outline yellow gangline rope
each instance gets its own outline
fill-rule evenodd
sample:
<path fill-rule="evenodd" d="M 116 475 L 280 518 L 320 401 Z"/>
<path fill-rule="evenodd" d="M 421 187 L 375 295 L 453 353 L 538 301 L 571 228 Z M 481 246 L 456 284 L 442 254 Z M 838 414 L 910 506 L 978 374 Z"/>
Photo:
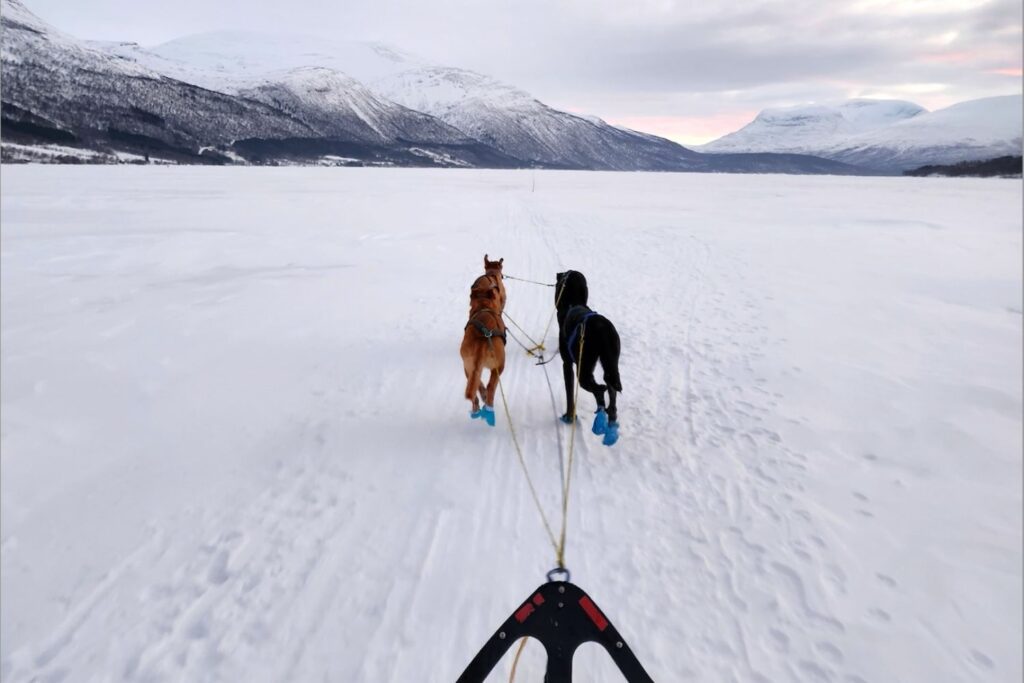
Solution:
<path fill-rule="evenodd" d="M 499 373 L 498 384 L 507 421 L 519 462 L 522 468 L 535 504 L 541 517 L 545 529 L 557 557 L 560 557 L 559 547 L 553 531 L 541 504 L 524 458 L 514 427 L 502 381 Z"/>
<path fill-rule="evenodd" d="M 578 405 L 579 379 L 579 363 L 577 362 L 576 378 L 572 418 L 567 471 L 565 475 L 565 485 L 562 491 L 562 520 L 560 534 L 557 540 L 540 501 L 515 430 L 507 397 L 499 374 L 498 385 L 506 418 L 518 459 L 527 481 L 530 492 L 555 553 L 558 568 L 565 569 L 564 554 L 566 543 L 568 504 L 571 479 L 573 468 L 575 435 L 577 427 L 576 409 Z M 586 324 L 581 329 L 578 358 L 582 358 Z"/>
<path fill-rule="evenodd" d="M 524 649 L 526 643 L 529 638 L 527 637 L 523 637 L 520 642 L 520 644 L 514 657 L 509 678 L 509 683 L 514 683 L 517 668 L 520 657 Z"/>
<path fill-rule="evenodd" d="M 552 287 L 556 286 L 555 284 L 542 282 L 513 276 L 509 275 L 502 274 L 502 278 L 512 280 L 525 282 L 544 286 L 548 287 Z"/>
<path fill-rule="evenodd" d="M 510 321 L 534 346 L 530 349 L 526 349 L 528 355 L 534 356 L 533 350 L 544 350 L 543 342 L 539 343 L 536 341 L 513 319 L 506 312 L 502 311 L 502 315 Z"/>
<path fill-rule="evenodd" d="M 565 483 L 562 493 L 562 521 L 559 539 L 556 541 L 553 531 L 541 504 L 524 458 L 514 427 L 507 399 L 499 373 L 498 384 L 507 421 L 519 462 L 526 478 L 530 492 L 552 546 L 555 551 L 558 568 L 565 569 L 564 557 L 566 542 L 569 494 L 574 454 L 574 446 L 577 421 L 578 396 L 580 384 L 580 363 L 576 362 L 574 401 L 568 457 L 568 470 L 565 474 Z M 524 636 L 521 640 L 513 660 L 508 683 L 514 683 L 517 667 L 528 638 Z M 546 338 L 565 287 L 565 281 L 556 298 L 555 306 L 544 333 L 542 340 Z M 586 324 L 581 325 L 578 357 L 581 361 L 584 345 Z M 512 322 L 531 342 L 535 341 L 513 321 Z M 544 351 L 544 345 L 539 343 L 535 348 Z"/>
<path fill-rule="evenodd" d="M 562 524 L 560 538 L 557 551 L 558 566 L 564 569 L 564 554 L 565 550 L 570 482 L 573 469 L 574 441 L 578 421 L 576 415 L 578 411 L 578 395 L 580 384 L 579 378 L 580 368 L 582 362 L 586 323 L 581 324 L 579 348 L 576 366 L 576 383 L 574 397 L 573 414 L 569 416 L 572 421 L 567 463 L 567 469 L 562 499 Z"/>
<path fill-rule="evenodd" d="M 575 415 L 578 404 L 579 378 L 579 362 L 577 362 L 576 381 L 574 403 L 568 461 L 568 471 L 565 477 L 565 486 L 562 492 L 562 524 L 559 542 L 554 545 L 554 538 L 549 525 L 538 500 L 523 459 L 512 425 L 510 413 L 507 407 L 507 401 L 502 389 L 502 397 L 506 412 L 506 417 L 509 423 L 518 454 L 539 511 L 556 551 L 556 557 L 559 568 L 565 568 L 564 555 L 566 540 L 568 503 L 574 451 L 574 438 L 577 420 Z M 521 640 L 513 660 L 508 683 L 514 683 L 518 663 L 528 638 L 524 636 Z M 581 327 L 581 334 L 578 359 L 582 359 L 586 323 Z M 499 387 L 501 387 L 500 376 L 499 377 Z"/>
<path fill-rule="evenodd" d="M 550 330 L 550 327 L 555 317 L 559 303 L 566 286 L 568 279 L 568 274 L 566 274 L 556 297 L 555 305 L 550 316 L 542 337 L 542 343 L 536 348 L 543 352 L 545 348 L 543 345 L 543 341 L 545 341 Z"/>
<path fill-rule="evenodd" d="M 530 492 L 556 555 L 557 566 L 561 569 L 565 568 L 564 554 L 566 543 L 568 506 L 577 422 L 576 415 L 578 405 L 579 383 L 579 364 L 577 361 L 574 395 L 574 401 L 568 457 L 568 465 L 562 492 L 562 520 L 560 534 L 557 540 L 541 503 L 524 457 L 514 426 L 506 394 L 499 373 L 498 382 L 504 410 L 518 459 L 527 481 Z M 568 277 L 565 277 L 559 289 L 553 310 L 541 339 L 545 341 L 567 283 Z M 582 358 L 586 326 L 584 322 L 581 328 L 578 357 Z M 544 350 L 543 342 L 537 348 Z"/>

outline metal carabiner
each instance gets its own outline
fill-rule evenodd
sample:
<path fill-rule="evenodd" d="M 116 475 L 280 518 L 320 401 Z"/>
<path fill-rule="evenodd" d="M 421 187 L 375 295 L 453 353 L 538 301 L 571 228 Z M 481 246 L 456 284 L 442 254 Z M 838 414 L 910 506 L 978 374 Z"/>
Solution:
<path fill-rule="evenodd" d="M 563 574 L 565 578 L 561 581 L 570 582 L 571 578 L 570 572 L 567 568 L 563 567 L 557 567 L 547 572 L 546 576 L 549 583 L 557 580 L 553 577 L 559 574 Z"/>

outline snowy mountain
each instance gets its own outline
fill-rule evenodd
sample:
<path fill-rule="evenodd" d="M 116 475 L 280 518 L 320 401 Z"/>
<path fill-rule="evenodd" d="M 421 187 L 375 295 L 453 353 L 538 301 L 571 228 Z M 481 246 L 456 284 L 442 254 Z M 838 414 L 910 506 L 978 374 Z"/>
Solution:
<path fill-rule="evenodd" d="M 596 117 L 574 115 L 549 107 L 523 90 L 470 70 L 435 64 L 381 43 L 337 41 L 309 36 L 268 35 L 239 32 L 212 32 L 188 36 L 146 49 L 134 44 L 109 44 L 104 47 L 113 54 L 178 78 L 228 93 L 250 94 L 280 91 L 282 73 L 289 70 L 328 69 L 359 79 L 348 86 L 352 90 L 363 84 L 382 102 L 388 101 L 435 118 L 464 135 L 496 149 L 525 166 L 617 170 L 757 171 L 851 173 L 857 170 L 831 161 L 793 156 L 752 156 L 712 157 L 694 152 L 664 138 L 612 126 Z M 318 107 L 321 117 L 331 115 L 331 106 Z"/>
<path fill-rule="evenodd" d="M 547 106 L 524 91 L 473 71 L 432 64 L 382 44 L 342 42 L 310 37 L 224 32 L 193 35 L 147 49 L 134 43 L 82 41 L 60 33 L 34 16 L 19 0 L 3 0 L 3 134 L 5 159 L 68 158 L 77 146 L 97 153 L 78 159 L 111 159 L 118 153 L 153 154 L 179 161 L 224 161 L 321 163 L 331 159 L 360 164 L 562 168 L 569 169 L 820 173 L 856 174 L 860 170 L 837 161 L 795 155 L 702 155 L 663 138 L 612 126 L 597 118 L 573 115 Z M 32 146 L 49 145 L 47 150 L 31 151 Z"/>
<path fill-rule="evenodd" d="M 883 170 L 901 170 L 929 163 L 954 163 L 959 161 L 990 158 L 1008 154 L 1019 154 L 1021 149 L 1021 95 L 975 100 L 930 113 L 914 103 L 895 100 L 853 100 L 837 105 L 820 105 L 765 110 L 752 122 L 743 128 L 701 147 L 703 152 L 787 152 L 813 155 Z"/>
<path fill-rule="evenodd" d="M 265 103 L 301 122 L 333 141 L 381 148 L 409 146 L 410 153 L 423 159 L 442 161 L 443 165 L 466 166 L 480 165 L 506 167 L 519 165 L 518 161 L 468 136 L 435 118 L 378 97 L 354 79 L 340 72 L 321 67 L 300 67 L 271 77 L 261 84 L 239 90 L 237 94 L 242 97 Z M 291 141 L 283 147 L 277 140 L 241 142 L 237 146 L 248 157 L 285 152 L 297 153 L 301 156 L 315 156 L 320 145 L 316 140 Z M 341 153 L 359 156 L 359 150 L 339 149 Z"/>
<path fill-rule="evenodd" d="M 7 142 L 72 144 L 94 149 L 151 153 L 181 161 L 243 159 L 255 160 L 334 157 L 390 164 L 516 166 L 519 162 L 466 136 L 430 116 L 379 99 L 353 79 L 329 69 L 296 69 L 277 74 L 272 82 L 235 79 L 240 88 L 210 88 L 207 81 L 187 82 L 177 77 L 190 75 L 157 60 L 132 59 L 130 45 L 83 42 L 57 31 L 34 16 L 17 0 L 2 0 L 2 22 L 4 34 L 2 60 L 3 135 Z"/>
<path fill-rule="evenodd" d="M 165 77 L 141 65 L 115 59 L 47 25 L 32 14 L 17 0 L 3 0 L 0 13 L 3 32 L 2 51 L 2 109 L 4 138 L 95 145 L 145 145 L 166 154 L 181 157 L 198 156 L 203 145 L 226 144 L 240 138 L 306 136 L 313 133 L 307 126 L 258 102 L 234 98 Z"/>
<path fill-rule="evenodd" d="M 905 120 L 927 112 L 922 107 L 910 102 L 894 100 L 853 100 L 837 105 L 816 105 L 765 109 L 751 123 L 739 130 L 702 146 L 703 151 L 719 153 L 724 152 L 771 152 L 812 153 L 830 147 L 838 139 L 888 125 L 895 122 Z"/>
<path fill-rule="evenodd" d="M 989 159 L 1006 155 L 1020 155 L 1022 148 L 1022 95 L 1010 95 L 969 101 L 850 137 L 824 152 L 823 156 L 850 163 L 876 167 L 913 168 L 925 164 L 949 164 L 965 161 Z"/>
<path fill-rule="evenodd" d="M 540 102 L 527 93 L 484 75 L 463 69 L 429 66 L 409 70 L 373 81 L 372 87 L 392 100 L 431 114 L 474 137 L 513 156 L 544 166 L 628 170 L 652 168 L 693 168 L 701 165 L 700 155 L 664 139 L 632 133 L 591 118 L 585 118 L 554 109 Z"/>
<path fill-rule="evenodd" d="M 349 136 L 359 140 L 381 144 L 400 139 L 417 142 L 468 143 L 472 141 L 457 130 L 432 117 L 379 98 L 355 80 L 338 71 L 320 67 L 303 67 L 286 72 L 258 86 L 241 90 L 239 94 L 269 104 L 290 114 L 326 134 L 341 137 Z"/>
<path fill-rule="evenodd" d="M 233 93 L 273 79 L 274 75 L 302 68 L 317 67 L 342 72 L 364 83 L 427 65 L 416 57 L 381 43 L 332 40 L 308 35 L 274 34 L 234 31 L 216 31 L 189 35 L 151 47 L 143 47 L 135 43 L 96 42 L 97 46 L 112 54 L 181 80 L 222 92 Z"/>
<path fill-rule="evenodd" d="M 189 36 L 147 49 L 127 43 L 104 46 L 113 54 L 178 78 L 223 92 L 245 94 L 275 92 L 281 89 L 281 74 L 296 70 L 333 70 L 351 77 L 347 84 L 335 83 L 338 99 L 369 99 L 367 87 L 382 101 L 388 101 L 436 118 L 465 135 L 532 166 L 629 170 L 646 169 L 692 169 L 703 165 L 700 155 L 662 138 L 637 135 L 606 124 L 555 110 L 521 90 L 476 72 L 433 64 L 382 44 L 336 41 L 304 36 L 275 36 L 235 32 L 215 32 Z M 331 115 L 331 104 L 321 99 L 319 113 Z M 348 106 L 343 104 L 338 113 L 347 116 Z"/>
<path fill-rule="evenodd" d="M 145 67 L 182 81 L 227 94 L 244 96 L 275 106 L 331 135 L 381 143 L 401 139 L 420 142 L 431 141 L 456 144 L 471 142 L 465 135 L 432 117 L 380 98 L 341 68 L 341 64 L 360 65 L 359 72 L 379 75 L 387 72 L 375 66 L 407 59 L 379 45 L 364 43 L 341 44 L 336 50 L 330 41 L 316 49 L 306 38 L 262 36 L 240 33 L 211 33 L 174 41 L 149 51 L 133 43 L 94 43 L 97 47 L 127 62 Z"/>

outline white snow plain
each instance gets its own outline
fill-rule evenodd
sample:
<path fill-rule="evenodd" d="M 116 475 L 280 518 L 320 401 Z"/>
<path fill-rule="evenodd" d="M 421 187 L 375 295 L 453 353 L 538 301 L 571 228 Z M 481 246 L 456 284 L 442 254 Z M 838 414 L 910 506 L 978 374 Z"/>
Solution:
<path fill-rule="evenodd" d="M 452 681 L 505 618 L 542 582 L 554 559 L 517 461 L 500 403 L 496 429 L 469 419 L 459 350 L 470 286 L 487 254 L 505 259 L 506 274 L 548 282 L 567 267 L 587 274 L 593 307 L 614 321 L 622 337 L 621 441 L 607 449 L 588 430 L 594 399 L 585 395 L 569 515 L 568 565 L 658 681 L 1020 681 L 1022 674 L 1022 183 L 1015 180 L 305 168 L 11 167 L 2 168 L 2 653 L 3 681 Z M 513 419 L 549 517 L 557 524 L 562 397 L 558 360 L 547 366 L 557 405 L 553 407 L 544 372 L 511 341 L 504 382 Z M 507 313 L 538 335 L 551 313 L 552 288 L 509 280 Z M 577 681 L 622 680 L 604 651 L 590 644 L 577 654 Z M 516 680 L 542 679 L 543 649 L 530 642 Z M 508 680 L 509 655 L 491 679 Z"/>

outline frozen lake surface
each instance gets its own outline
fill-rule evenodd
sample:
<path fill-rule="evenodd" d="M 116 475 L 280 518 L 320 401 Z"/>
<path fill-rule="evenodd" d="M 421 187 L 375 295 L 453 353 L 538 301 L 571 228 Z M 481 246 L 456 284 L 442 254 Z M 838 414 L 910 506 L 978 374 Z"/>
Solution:
<path fill-rule="evenodd" d="M 569 267 L 587 274 L 592 307 L 614 321 L 622 338 L 621 441 L 607 449 L 587 430 L 594 399 L 584 396 L 568 523 L 568 565 L 658 681 L 1019 681 L 1022 676 L 1022 183 L 1012 180 L 280 168 L 4 167 L 2 171 L 2 631 L 0 659 L 4 681 L 453 681 L 495 629 L 543 579 L 554 558 L 519 466 L 501 407 L 495 430 L 469 419 L 459 350 L 470 283 L 481 271 L 483 253 L 505 258 L 505 273 L 545 282 Z M 544 371 L 511 342 L 504 382 L 513 419 L 549 518 L 559 520 L 559 455 L 569 432 L 557 424 Z M 552 288 L 508 280 L 508 313 L 531 334 L 541 335 L 552 308 Z M 577 656 L 577 681 L 622 680 L 603 651 L 586 645 Z M 530 642 L 516 680 L 540 681 L 544 658 L 539 643 Z M 546 366 L 561 414 L 564 402 L 558 361 Z M 491 678 L 507 681 L 509 657 Z"/>

